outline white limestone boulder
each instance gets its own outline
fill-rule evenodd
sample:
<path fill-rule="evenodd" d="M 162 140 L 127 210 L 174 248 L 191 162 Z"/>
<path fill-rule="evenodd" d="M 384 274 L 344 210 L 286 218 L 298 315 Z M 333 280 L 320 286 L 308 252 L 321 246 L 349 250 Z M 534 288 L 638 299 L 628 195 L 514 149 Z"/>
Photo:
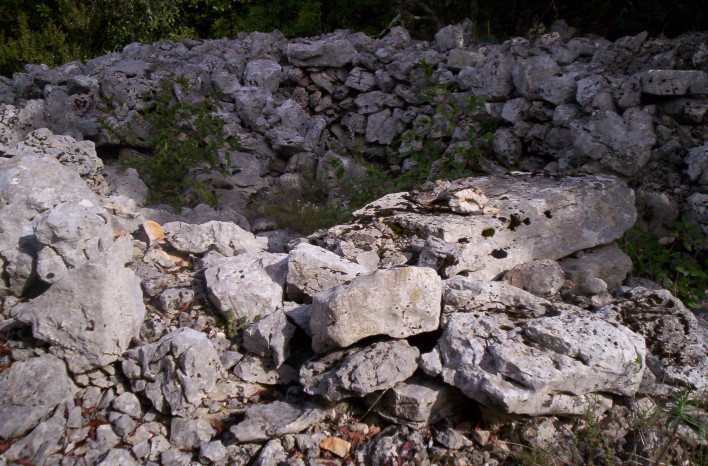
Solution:
<path fill-rule="evenodd" d="M 228 319 L 236 319 L 243 318 L 251 322 L 258 317 L 263 318 L 273 313 L 278 309 L 283 307 L 283 297 L 288 265 L 288 254 L 277 253 L 253 252 L 231 257 L 221 258 L 205 270 L 205 276 L 206 286 L 209 298 L 221 313 Z"/>
<path fill-rule="evenodd" d="M 13 311 L 19 320 L 31 325 L 34 337 L 49 343 L 53 353 L 65 359 L 70 370 L 75 373 L 81 373 L 113 363 L 127 350 L 132 339 L 138 335 L 145 316 L 145 309 L 139 278 L 124 265 L 132 259 L 133 241 L 127 237 L 121 237 L 107 251 L 78 268 L 70 270 L 44 293 L 33 300 L 15 307 Z"/>
<path fill-rule="evenodd" d="M 131 350 L 127 353 L 122 365 L 123 372 L 129 378 L 133 391 L 143 393 L 157 410 L 163 413 L 177 416 L 190 417 L 214 388 L 221 377 L 222 368 L 219 356 L 214 347 L 205 334 L 189 328 L 180 328 L 157 341 Z"/>
<path fill-rule="evenodd" d="M 360 275 L 369 273 L 366 268 L 356 263 L 349 261 L 326 249 L 306 243 L 300 243 L 289 252 L 287 283 L 287 295 L 289 299 L 309 303 L 314 295 L 320 292 L 349 281 Z"/>
<path fill-rule="evenodd" d="M 516 321 L 505 313 L 455 313 L 449 317 L 444 333 L 433 352 L 437 353 L 442 363 L 441 378 L 485 406 L 499 407 L 510 413 L 539 416 L 556 414 L 579 415 L 599 404 L 607 408 L 611 405 L 604 394 L 611 393 L 626 396 L 634 395 L 639 387 L 645 367 L 645 349 L 644 338 L 625 327 L 610 324 L 602 319 L 581 311 L 567 310 L 559 315 Z"/>
<path fill-rule="evenodd" d="M 315 295 L 310 323 L 313 338 L 312 347 L 316 352 L 321 353 L 333 348 L 342 348 L 353 344 L 367 337 L 377 335 L 385 335 L 395 338 L 404 338 L 409 336 L 436 330 L 439 324 L 442 289 L 441 280 L 433 269 L 420 267 L 401 267 L 385 270 L 379 270 L 371 274 L 357 277 L 348 284 L 339 286 Z"/>

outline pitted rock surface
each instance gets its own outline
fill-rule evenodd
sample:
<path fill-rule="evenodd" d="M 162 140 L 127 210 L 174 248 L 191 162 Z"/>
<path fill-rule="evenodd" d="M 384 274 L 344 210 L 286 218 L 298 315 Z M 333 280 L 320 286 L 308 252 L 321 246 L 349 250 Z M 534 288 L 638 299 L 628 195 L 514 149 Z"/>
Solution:
<path fill-rule="evenodd" d="M 347 347 L 369 336 L 386 335 L 395 338 L 403 338 L 422 333 L 433 331 L 439 327 L 440 299 L 442 292 L 441 281 L 433 269 L 422 267 L 402 267 L 386 270 L 382 270 L 356 278 L 349 283 L 319 293 L 314 297 L 310 326 L 313 338 L 312 343 L 313 350 L 319 353 L 335 348 Z"/>
<path fill-rule="evenodd" d="M 122 364 L 124 373 L 130 379 L 133 390 L 144 394 L 158 411 L 178 416 L 189 417 L 200 405 L 202 401 L 214 388 L 217 381 L 221 376 L 221 365 L 219 357 L 211 343 L 204 334 L 188 328 L 181 328 L 167 335 L 154 344 L 150 344 L 128 351 Z"/>
<path fill-rule="evenodd" d="M 345 350 L 335 351 L 305 363 L 300 371 L 300 381 L 306 393 L 322 396 L 329 400 L 338 400 L 348 397 L 360 397 L 378 390 L 385 390 L 410 377 L 417 368 L 416 359 L 419 355 L 418 349 L 410 345 L 403 339 L 376 343 L 365 347 L 353 347 Z"/>
<path fill-rule="evenodd" d="M 455 313 L 449 317 L 443 334 L 435 350 L 442 361 L 442 379 L 484 405 L 501 407 L 507 412 L 532 415 L 579 414 L 589 407 L 598 392 L 609 392 L 627 396 L 634 394 L 639 387 L 645 367 L 645 349 L 643 337 L 621 326 L 616 327 L 597 317 L 581 312 L 576 312 L 516 322 L 507 314 L 467 313 Z"/>
<path fill-rule="evenodd" d="M 647 343 L 647 366 L 659 379 L 687 385 L 698 390 L 704 390 L 708 385 L 708 366 L 705 361 L 708 354 L 708 342 L 696 316 L 667 290 L 653 290 L 639 287 L 631 290 L 618 298 L 610 304 L 598 310 L 598 314 L 609 321 L 619 323 L 644 336 Z"/>

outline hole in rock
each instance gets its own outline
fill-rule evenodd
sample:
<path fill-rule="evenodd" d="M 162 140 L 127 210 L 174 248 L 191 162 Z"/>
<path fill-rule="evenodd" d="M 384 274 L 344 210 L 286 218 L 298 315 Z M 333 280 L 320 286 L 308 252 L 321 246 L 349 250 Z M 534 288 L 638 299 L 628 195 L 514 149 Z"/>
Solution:
<path fill-rule="evenodd" d="M 443 332 L 442 328 L 434 331 L 430 332 L 423 333 L 409 337 L 408 341 L 411 345 L 416 347 L 420 350 L 421 354 L 426 353 L 430 351 L 434 348 L 437 343 Z"/>

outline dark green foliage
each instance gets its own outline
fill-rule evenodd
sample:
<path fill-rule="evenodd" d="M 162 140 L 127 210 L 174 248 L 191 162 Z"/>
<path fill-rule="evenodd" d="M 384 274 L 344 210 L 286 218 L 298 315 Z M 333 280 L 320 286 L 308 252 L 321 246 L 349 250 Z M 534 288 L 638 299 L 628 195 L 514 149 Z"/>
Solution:
<path fill-rule="evenodd" d="M 126 164 L 137 169 L 150 191 L 150 202 L 161 203 L 168 203 L 175 208 L 202 203 L 215 205 L 217 200 L 215 194 L 209 190 L 206 184 L 196 181 L 193 172 L 200 169 L 220 169 L 226 173 L 228 166 L 228 159 L 223 152 L 239 149 L 239 143 L 237 139 L 227 137 L 223 128 L 224 121 L 216 114 L 219 108 L 218 100 L 211 98 L 200 98 L 195 103 L 187 99 L 181 102 L 174 97 L 177 87 L 181 94 L 189 96 L 190 84 L 185 77 L 170 77 L 162 80 L 153 104 L 140 118 L 154 129 L 152 138 L 148 142 L 150 153 L 147 157 L 132 157 Z M 115 137 L 117 131 L 111 131 Z M 122 142 L 130 144 L 131 140 Z"/>
<path fill-rule="evenodd" d="M 647 278 L 665 287 L 678 297 L 688 306 L 692 308 L 700 308 L 704 303 L 708 286 L 708 260 L 705 255 L 695 249 L 694 244 L 702 238 L 702 233 L 697 225 L 683 221 L 677 222 L 673 235 L 660 239 L 645 227 L 635 226 L 626 233 L 621 245 L 626 254 L 630 256 L 634 265 L 633 273 L 637 276 Z"/>
<path fill-rule="evenodd" d="M 429 84 L 419 90 L 425 102 L 435 108 L 432 115 L 418 118 L 413 128 L 404 133 L 399 151 L 401 160 L 410 159 L 415 165 L 397 178 L 397 187 L 401 190 L 409 190 L 426 181 L 461 178 L 473 174 L 478 168 L 479 163 L 490 151 L 494 129 L 493 124 L 485 115 L 483 102 L 472 94 L 455 93 L 454 85 L 440 82 L 434 69 L 424 61 L 419 64 L 429 79 Z"/>

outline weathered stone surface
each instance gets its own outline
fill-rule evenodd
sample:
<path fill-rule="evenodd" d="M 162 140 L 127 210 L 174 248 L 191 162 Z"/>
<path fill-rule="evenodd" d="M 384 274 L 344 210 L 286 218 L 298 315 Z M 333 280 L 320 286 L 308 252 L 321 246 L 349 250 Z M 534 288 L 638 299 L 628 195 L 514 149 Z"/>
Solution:
<path fill-rule="evenodd" d="M 672 96 L 684 95 L 689 93 L 696 94 L 705 94 L 708 87 L 708 76 L 705 71 L 691 70 L 649 70 L 644 72 L 640 75 L 641 87 L 641 93 L 664 96 Z"/>
<path fill-rule="evenodd" d="M 174 448 L 183 449 L 190 449 L 199 448 L 203 445 L 207 444 L 214 436 L 217 432 L 212 425 L 209 419 L 204 418 L 194 419 L 186 419 L 178 417 L 174 417 L 170 425 L 170 443 Z"/>
<path fill-rule="evenodd" d="M 464 277 L 455 277 L 444 282 L 443 299 L 443 312 L 448 314 L 458 312 L 507 312 L 532 317 L 538 317 L 544 315 L 548 310 L 551 303 L 546 300 L 507 283 L 490 281 L 474 280 Z"/>
<path fill-rule="evenodd" d="M 149 192 L 147 187 L 141 178 L 137 170 L 133 168 L 129 168 L 122 170 L 115 166 L 105 166 L 103 174 L 111 192 L 115 196 L 123 196 L 134 201 L 137 206 L 141 206 L 145 204 Z"/>
<path fill-rule="evenodd" d="M 708 366 L 705 362 L 708 355 L 708 344 L 696 316 L 667 290 L 653 290 L 639 287 L 631 290 L 618 298 L 610 304 L 598 310 L 597 314 L 611 322 L 623 325 L 644 336 L 647 346 L 646 365 L 658 379 L 667 383 L 688 386 L 698 391 L 705 390 L 708 385 Z"/>
<path fill-rule="evenodd" d="M 607 284 L 607 288 L 612 292 L 620 286 L 632 269 L 632 260 L 614 242 L 609 244 L 581 251 L 572 256 L 561 259 L 559 263 L 568 278 L 577 284 L 582 284 L 592 278 L 599 278 Z"/>
<path fill-rule="evenodd" d="M 492 146 L 493 151 L 498 160 L 508 166 L 513 166 L 521 159 L 523 152 L 523 144 L 520 138 L 517 137 L 512 130 L 506 128 L 502 128 L 495 131 Z"/>
<path fill-rule="evenodd" d="M 365 134 L 365 142 L 372 143 L 376 142 L 385 145 L 391 144 L 393 141 L 402 131 L 399 114 L 396 110 L 384 109 L 384 110 L 368 116 Z"/>
<path fill-rule="evenodd" d="M 52 417 L 41 423 L 28 435 L 16 441 L 5 451 L 0 459 L 16 460 L 20 459 L 30 461 L 34 464 L 46 464 L 49 457 L 61 450 L 63 441 L 65 437 L 65 418 L 58 408 Z M 16 464 L 20 462 L 11 461 Z"/>
<path fill-rule="evenodd" d="M 254 466 L 276 466 L 286 461 L 287 463 L 288 455 L 279 439 L 272 439 L 266 443 L 266 444 L 260 451 L 258 455 L 252 464 Z"/>
<path fill-rule="evenodd" d="M 511 413 L 535 415 L 564 414 L 581 414 L 591 404 L 598 393 L 608 392 L 624 395 L 633 395 L 639 387 L 644 369 L 645 346 L 643 338 L 624 327 L 611 325 L 599 318 L 583 312 L 567 312 L 559 316 L 538 318 L 516 323 L 505 314 L 479 314 L 455 313 L 450 316 L 443 335 L 434 351 L 438 352 L 443 363 L 442 376 L 444 381 L 459 388 L 468 396 L 487 406 L 498 406 Z"/>
<path fill-rule="evenodd" d="M 90 186 L 95 187 L 103 181 L 101 174 L 104 166 L 102 160 L 97 156 L 94 143 L 90 141 L 78 141 L 70 136 L 55 135 L 45 127 L 34 131 L 29 134 L 12 149 L 7 154 L 11 156 L 23 154 L 34 154 L 46 157 L 56 158 L 59 162 L 77 172 Z"/>
<path fill-rule="evenodd" d="M 58 267 L 49 265 L 46 269 L 46 273 L 41 273 L 43 268 L 43 256 L 50 251 L 40 250 L 37 265 L 40 278 L 49 283 L 55 282 L 70 268 L 75 268 L 85 263 L 89 259 L 98 255 L 101 251 L 105 251 L 113 242 L 114 234 L 110 221 L 110 214 L 104 209 L 91 203 L 88 199 L 80 202 L 66 202 L 56 207 L 36 221 L 35 234 L 40 244 L 46 249 L 51 249 L 53 253 L 60 257 L 62 264 Z"/>
<path fill-rule="evenodd" d="M 14 309 L 21 321 L 31 324 L 35 338 L 49 342 L 54 353 L 65 359 L 71 372 L 78 373 L 105 366 L 115 361 L 127 350 L 132 338 L 138 336 L 145 314 L 140 279 L 124 265 L 132 259 L 132 240 L 123 236 L 109 250 L 78 268 L 69 271 L 46 292 L 33 300 Z"/>
<path fill-rule="evenodd" d="M 460 409 L 466 401 L 464 396 L 455 388 L 430 378 L 419 376 L 415 376 L 410 379 L 399 383 L 387 391 L 375 409 L 377 413 L 394 422 L 406 424 L 416 427 L 423 425 L 432 425 L 444 419 L 452 419 L 459 415 L 464 413 L 464 409 Z"/>
<path fill-rule="evenodd" d="M 123 371 L 130 380 L 132 389 L 136 392 L 142 392 L 159 412 L 178 416 L 189 417 L 214 388 L 217 380 L 221 377 L 221 364 L 218 354 L 211 343 L 204 334 L 188 328 L 181 328 L 161 338 L 158 342 L 127 351 L 122 365 Z"/>
<path fill-rule="evenodd" d="M 0 374 L 0 403 L 2 407 L 3 413 L 0 417 L 0 438 L 6 441 L 24 434 L 37 425 L 41 419 L 45 417 L 61 403 L 72 400 L 78 389 L 68 375 L 64 363 L 53 355 L 45 355 L 39 357 L 17 362 Z"/>
<path fill-rule="evenodd" d="M 272 113 L 274 108 L 274 104 L 271 94 L 259 87 L 245 86 L 234 92 L 234 98 L 238 115 L 246 126 L 255 131 L 263 133 L 268 127 L 265 117 Z"/>
<path fill-rule="evenodd" d="M 350 72 L 345 84 L 347 86 L 362 92 L 372 91 L 377 84 L 376 76 L 372 73 L 369 72 L 364 69 L 355 66 Z"/>
<path fill-rule="evenodd" d="M 693 148 L 689 151 L 688 155 L 684 160 L 687 166 L 688 166 L 686 171 L 691 180 L 697 182 L 701 185 L 708 186 L 708 143 L 704 143 L 703 145 Z"/>
<path fill-rule="evenodd" d="M 283 295 L 288 266 L 286 254 L 263 253 L 248 253 L 221 259 L 205 270 L 205 279 L 209 298 L 223 315 L 231 319 L 244 318 L 252 322 L 257 316 L 264 317 L 270 315 L 283 305 Z"/>
<path fill-rule="evenodd" d="M 139 399 L 132 393 L 126 392 L 117 397 L 112 401 L 112 405 L 113 409 L 119 412 L 124 413 L 134 418 L 139 418 L 141 415 L 141 408 Z"/>
<path fill-rule="evenodd" d="M 276 368 L 281 366 L 289 356 L 290 352 L 290 348 L 289 343 L 296 330 L 295 325 L 289 322 L 285 314 L 282 310 L 279 310 L 267 316 L 248 328 L 243 334 L 243 345 L 245 349 L 261 357 L 272 357 Z"/>
<path fill-rule="evenodd" d="M 236 224 L 228 222 L 211 221 L 200 225 L 177 222 L 165 223 L 163 227 L 167 241 L 177 250 L 192 254 L 203 254 L 210 250 L 214 250 L 226 256 L 234 256 L 239 254 L 260 252 L 266 249 L 267 243 L 258 239 L 251 233 L 244 230 Z"/>
<path fill-rule="evenodd" d="M 136 466 L 139 464 L 133 457 L 130 451 L 126 449 L 120 448 L 111 448 L 105 456 L 101 456 L 99 460 L 96 464 L 98 466 L 110 466 L 114 465 L 131 466 Z"/>
<path fill-rule="evenodd" d="M 639 109 L 629 109 L 621 116 L 612 111 L 606 110 L 595 111 L 586 124 L 576 120 L 570 125 L 573 138 L 573 145 L 575 149 L 624 175 L 631 176 L 635 175 L 649 160 L 652 148 L 656 142 L 651 115 Z"/>
<path fill-rule="evenodd" d="M 261 442 L 273 437 L 289 434 L 296 434 L 323 420 L 325 415 L 324 410 L 311 406 L 300 406 L 280 401 L 276 401 L 268 404 L 250 406 L 246 411 L 244 420 L 229 429 L 238 442 Z"/>
<path fill-rule="evenodd" d="M 337 400 L 348 397 L 360 397 L 372 392 L 389 388 L 411 376 L 417 367 L 416 360 L 419 354 L 418 349 L 409 345 L 405 339 L 375 343 L 366 347 L 356 347 L 331 353 L 305 363 L 300 370 L 300 381 L 306 393 L 313 395 L 320 395 L 330 400 Z"/>
<path fill-rule="evenodd" d="M 287 283 L 287 294 L 290 299 L 298 301 L 310 302 L 315 294 L 351 280 L 359 275 L 368 273 L 367 269 L 360 265 L 349 261 L 328 250 L 306 243 L 300 243 L 289 252 Z"/>
<path fill-rule="evenodd" d="M 86 201 L 95 206 L 100 205 L 100 201 L 76 173 L 53 158 L 26 154 L 16 156 L 10 159 L 0 159 L 0 193 L 3 199 L 0 209 L 0 255 L 3 260 L 4 273 L 0 275 L 0 294 L 4 295 L 10 293 L 19 297 L 34 278 L 33 263 L 39 246 L 34 238 L 34 221 L 39 215 L 44 214 L 63 202 L 75 201 L 79 202 Z"/>
<path fill-rule="evenodd" d="M 541 55 L 531 57 L 525 60 L 517 60 L 512 69 L 512 78 L 517 91 L 523 96 L 529 99 L 542 99 L 556 105 L 571 102 L 575 96 L 577 86 L 573 75 L 562 73 L 560 68 L 556 62 L 548 56 Z"/>
<path fill-rule="evenodd" d="M 268 385 L 287 385 L 297 380 L 298 374 L 296 369 L 287 364 L 282 364 L 277 368 L 272 357 L 266 358 L 254 355 L 245 355 L 238 363 L 233 370 L 233 374 L 237 377 L 246 382 Z"/>
<path fill-rule="evenodd" d="M 45 102 L 42 100 L 29 100 L 22 107 L 17 107 L 13 105 L 5 104 L 0 105 L 0 152 L 4 153 L 13 148 L 24 139 L 27 134 L 37 128 L 43 126 L 43 121 Z"/>
<path fill-rule="evenodd" d="M 243 78 L 244 84 L 248 86 L 257 86 L 271 93 L 275 93 L 279 87 L 282 74 L 282 69 L 276 60 L 268 59 L 257 59 L 248 62 L 245 68 Z"/>
<path fill-rule="evenodd" d="M 542 259 L 519 265 L 513 268 L 505 274 L 504 279 L 507 283 L 524 290 L 537 296 L 548 297 L 555 295 L 563 285 L 565 278 L 564 271 L 561 267 L 558 262 L 548 259 Z"/>
<path fill-rule="evenodd" d="M 416 194 L 401 193 L 387 195 L 354 213 L 359 222 L 367 226 L 372 219 L 387 225 L 394 225 L 397 230 L 412 233 L 421 238 L 437 238 L 455 247 L 459 251 L 454 256 L 441 258 L 436 268 L 443 274 L 448 268 L 476 279 L 492 279 L 502 272 L 537 259 L 558 259 L 579 250 L 610 242 L 618 238 L 633 225 L 636 218 L 633 192 L 618 179 L 606 176 L 581 176 L 557 180 L 549 177 L 539 176 L 534 177 L 508 175 L 504 176 L 471 178 L 439 184 L 440 191 L 422 191 Z M 477 215 L 460 215 L 450 212 L 449 202 L 457 191 L 479 190 L 488 201 L 477 206 Z M 359 225 L 333 228 L 330 235 L 349 239 L 357 245 L 357 238 L 365 238 L 368 230 L 373 235 L 381 236 L 380 232 Z"/>
<path fill-rule="evenodd" d="M 342 67 L 350 63 L 356 55 L 356 51 L 349 40 L 343 39 L 336 39 L 325 41 L 310 41 L 296 42 L 288 44 L 286 52 L 289 61 L 292 65 L 297 66 Z"/>
<path fill-rule="evenodd" d="M 478 62 L 475 68 L 467 67 L 462 69 L 458 76 L 458 82 L 461 89 L 465 90 L 469 89 L 482 100 L 489 101 L 498 101 L 507 98 L 511 93 L 514 88 L 512 77 L 512 70 L 516 61 L 513 56 L 499 52 L 495 52 L 489 54 L 485 60 Z"/>
<path fill-rule="evenodd" d="M 441 285 L 441 281 L 435 271 L 429 268 L 415 267 L 405 267 L 379 271 L 356 278 L 349 283 L 315 295 L 310 325 L 313 334 L 312 347 L 318 354 L 333 348 L 346 347 L 366 337 L 376 335 L 387 335 L 397 339 L 435 330 L 439 327 Z"/>

